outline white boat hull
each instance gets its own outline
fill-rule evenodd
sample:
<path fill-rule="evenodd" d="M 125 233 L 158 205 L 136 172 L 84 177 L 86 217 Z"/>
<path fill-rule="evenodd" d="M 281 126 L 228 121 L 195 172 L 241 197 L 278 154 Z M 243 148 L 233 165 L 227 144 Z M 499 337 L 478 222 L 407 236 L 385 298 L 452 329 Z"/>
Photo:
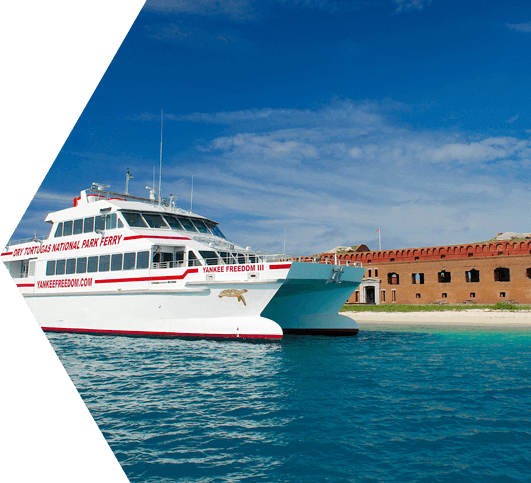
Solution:
<path fill-rule="evenodd" d="M 359 329 L 355 321 L 337 313 L 358 285 L 363 273 L 363 268 L 292 262 L 281 269 L 263 270 L 266 280 L 244 281 L 240 279 L 208 281 L 195 274 L 189 282 L 172 285 L 143 282 L 143 287 L 128 288 L 126 281 L 111 291 L 98 291 L 96 283 L 87 291 L 51 293 L 25 293 L 28 305 L 44 330 L 139 336 L 180 337 L 250 338 L 280 339 L 285 334 L 356 335 Z M 173 271 L 178 278 L 182 270 Z"/>
<path fill-rule="evenodd" d="M 256 290 L 257 295 L 266 300 L 259 304 L 252 295 L 246 298 L 254 301 L 246 306 L 236 300 L 220 299 L 218 294 L 208 290 L 197 294 L 175 293 L 132 293 L 26 296 L 28 305 L 44 330 L 139 336 L 178 337 L 194 337 L 272 339 L 281 339 L 283 332 L 276 322 L 260 316 L 261 309 L 274 294 L 274 290 Z"/>

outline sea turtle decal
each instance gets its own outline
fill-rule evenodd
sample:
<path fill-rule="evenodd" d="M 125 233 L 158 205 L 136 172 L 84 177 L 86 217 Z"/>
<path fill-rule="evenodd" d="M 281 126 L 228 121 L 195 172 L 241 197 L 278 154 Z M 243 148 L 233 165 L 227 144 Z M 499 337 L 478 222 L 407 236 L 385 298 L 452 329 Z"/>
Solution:
<path fill-rule="evenodd" d="M 249 291 L 246 289 L 239 289 L 241 290 L 233 289 L 227 289 L 222 291 L 221 291 L 219 295 L 218 294 L 219 298 L 225 297 L 237 297 L 237 300 L 243 302 L 245 306 L 246 305 L 245 298 L 244 300 L 243 294 Z"/>

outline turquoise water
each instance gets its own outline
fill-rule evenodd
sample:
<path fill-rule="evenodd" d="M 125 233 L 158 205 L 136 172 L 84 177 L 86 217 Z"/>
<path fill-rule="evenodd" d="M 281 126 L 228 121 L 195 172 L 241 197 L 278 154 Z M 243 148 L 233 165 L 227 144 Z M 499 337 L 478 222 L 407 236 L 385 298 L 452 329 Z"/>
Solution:
<path fill-rule="evenodd" d="M 51 333 L 47 335 L 131 482 L 377 482 L 384 481 L 429 482 L 525 482 L 531 481 L 531 332 L 524 331 L 396 328 L 392 330 L 362 330 L 357 337 L 315 337 L 287 336 L 278 343 L 250 343 L 238 341 L 170 340 L 110 337 Z"/>

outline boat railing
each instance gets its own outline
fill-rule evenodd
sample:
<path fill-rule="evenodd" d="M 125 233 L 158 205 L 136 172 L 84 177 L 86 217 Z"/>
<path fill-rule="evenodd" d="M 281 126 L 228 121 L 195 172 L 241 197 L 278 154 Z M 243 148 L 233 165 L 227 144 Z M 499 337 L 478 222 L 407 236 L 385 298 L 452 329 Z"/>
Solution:
<path fill-rule="evenodd" d="M 175 261 L 153 262 L 152 269 L 160 269 L 177 268 L 187 266 L 191 267 L 200 266 L 240 265 L 245 264 L 252 264 L 257 263 L 261 264 L 277 262 L 290 262 L 315 263 L 331 265 L 349 266 L 362 267 L 361 262 L 355 262 L 347 260 L 337 260 L 321 257 L 312 258 L 306 257 L 279 256 L 273 255 L 267 255 L 263 256 L 254 256 L 251 260 L 239 263 L 233 258 L 228 259 L 214 258 L 203 259 L 203 261 L 196 259 L 191 259 L 186 262 L 181 260 Z"/>
<path fill-rule="evenodd" d="M 48 239 L 48 235 L 43 236 L 28 238 L 17 240 L 11 240 L 7 243 L 6 247 L 8 247 L 14 245 L 29 243 L 33 242 L 44 241 Z"/>
<path fill-rule="evenodd" d="M 185 265 L 184 261 L 167 261 L 163 262 L 153 262 L 153 269 L 159 269 L 176 268 L 185 266 Z"/>
<path fill-rule="evenodd" d="M 341 259 L 337 258 L 319 257 L 298 257 L 289 255 L 281 254 L 268 254 L 266 255 L 260 255 L 261 263 L 282 262 L 294 262 L 292 261 L 307 263 L 315 263 L 331 265 L 362 267 L 362 262 Z"/>
<path fill-rule="evenodd" d="M 326 258 L 320 258 L 319 257 L 312 259 L 313 258 L 307 259 L 299 259 L 300 262 L 315 263 L 330 265 L 348 266 L 357 267 L 362 267 L 362 262 L 356 262 L 348 260 L 343 260 L 339 259 L 336 261 L 332 259 Z"/>

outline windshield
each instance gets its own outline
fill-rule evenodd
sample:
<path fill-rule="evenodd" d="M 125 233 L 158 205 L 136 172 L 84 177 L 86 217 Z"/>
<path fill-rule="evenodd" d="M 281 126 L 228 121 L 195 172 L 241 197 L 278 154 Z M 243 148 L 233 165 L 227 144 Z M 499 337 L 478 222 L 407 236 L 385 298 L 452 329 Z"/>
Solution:
<path fill-rule="evenodd" d="M 130 227 L 165 229 L 172 228 L 170 229 L 206 234 L 211 234 L 222 238 L 226 238 L 215 223 L 208 220 L 203 220 L 195 218 L 190 218 L 179 215 L 166 214 L 146 213 L 129 212 L 121 211 L 122 215 Z M 61 236 L 60 232 L 65 230 L 63 225 L 59 225 L 55 236 Z"/>

